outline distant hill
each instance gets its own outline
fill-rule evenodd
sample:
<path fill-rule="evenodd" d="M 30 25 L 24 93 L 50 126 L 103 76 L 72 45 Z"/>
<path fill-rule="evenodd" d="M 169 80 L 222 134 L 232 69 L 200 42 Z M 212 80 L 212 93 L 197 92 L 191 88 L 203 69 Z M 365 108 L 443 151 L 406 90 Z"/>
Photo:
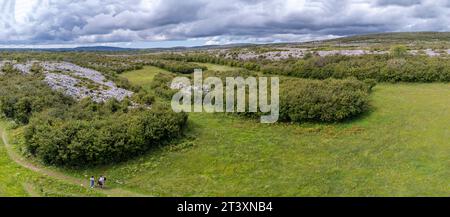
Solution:
<path fill-rule="evenodd" d="M 46 51 L 67 52 L 99 52 L 97 51 L 106 52 L 129 51 L 139 50 L 140 49 L 128 48 L 115 47 L 107 46 L 88 46 L 84 47 L 66 48 L 0 48 L 0 50 L 13 51 Z"/>
<path fill-rule="evenodd" d="M 76 51 L 125 51 L 136 50 L 138 49 L 128 48 L 115 47 L 109 46 L 83 46 L 85 47 L 80 47 L 72 48 L 69 50 Z"/>
<path fill-rule="evenodd" d="M 177 51 L 198 50 L 219 49 L 225 49 L 239 47 L 252 46 L 256 44 L 246 43 L 236 43 L 236 44 L 216 45 L 206 45 L 202 46 L 186 47 L 178 46 L 180 47 L 162 48 L 149 48 L 143 49 L 141 50 L 155 52 L 172 51 L 176 52 Z"/>
<path fill-rule="evenodd" d="M 219 48 L 223 49 L 236 47 L 249 46 L 254 44 L 248 44 L 242 43 L 240 44 L 216 45 L 210 45 L 190 47 L 181 47 L 183 46 L 178 47 L 164 48 L 127 48 L 108 46 L 87 46 L 71 48 L 0 48 L 0 50 L 9 51 L 41 51 L 64 52 L 113 52 L 140 51 L 149 52 L 176 51 L 197 50 L 210 49 Z"/>
<path fill-rule="evenodd" d="M 225 49 L 245 47 L 258 47 L 263 46 L 272 47 L 292 45 L 303 45 L 308 46 L 311 44 L 356 44 L 360 43 L 371 44 L 387 44 L 419 42 L 443 42 L 450 43 L 450 32 L 400 32 L 396 33 L 376 33 L 372 34 L 348 36 L 334 39 L 303 42 L 295 42 L 277 43 L 261 44 L 241 43 L 222 45 L 209 45 L 190 47 L 153 48 L 127 48 L 108 46 L 86 46 L 71 48 L 44 48 L 40 49 L 30 48 L 0 48 L 0 50 L 13 51 L 40 51 L 73 52 L 165 52 L 170 51 L 174 52 L 181 51 L 219 49 Z"/>
<path fill-rule="evenodd" d="M 385 42 L 400 41 L 404 42 L 413 41 L 445 41 L 450 42 L 450 32 L 400 32 L 396 33 L 378 33 L 374 34 L 358 35 L 329 40 L 326 40 L 331 42 L 335 41 L 338 42 L 347 43 L 366 42 L 364 43 L 373 42 Z"/>

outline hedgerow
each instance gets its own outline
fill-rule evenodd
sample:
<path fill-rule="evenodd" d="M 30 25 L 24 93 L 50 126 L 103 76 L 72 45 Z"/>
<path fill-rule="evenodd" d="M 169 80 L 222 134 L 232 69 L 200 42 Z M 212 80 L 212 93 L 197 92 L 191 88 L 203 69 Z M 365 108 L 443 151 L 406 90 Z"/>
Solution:
<path fill-rule="evenodd" d="M 355 77 L 360 80 L 370 79 L 374 79 L 380 82 L 446 82 L 450 81 L 450 61 L 446 59 L 431 57 L 411 56 L 402 58 L 385 55 L 369 55 L 358 57 L 335 56 L 321 57 L 313 57 L 308 59 L 296 60 L 297 61 L 289 60 L 265 64 L 261 69 L 265 74 L 278 74 L 303 78 L 321 79 L 332 78 L 342 78 Z"/>
<path fill-rule="evenodd" d="M 259 70 L 266 74 L 273 75 L 280 75 L 312 79 L 321 79 L 334 78 L 338 79 L 354 77 L 360 80 L 373 79 L 379 82 L 450 82 L 450 59 L 441 57 L 431 57 L 420 55 L 415 56 L 409 55 L 390 55 L 386 54 L 382 55 L 346 56 L 340 55 L 328 56 L 324 57 L 316 56 L 310 56 L 303 59 L 289 59 L 276 61 L 264 60 L 236 60 L 199 53 L 193 53 L 184 55 L 168 54 L 160 56 L 163 58 L 180 61 L 205 62 L 245 68 L 251 70 Z"/>
<path fill-rule="evenodd" d="M 165 60 L 157 59 L 153 59 L 146 61 L 143 63 L 150 65 L 164 69 L 176 73 L 186 74 L 190 74 L 194 72 L 195 69 L 202 69 L 203 71 L 207 70 L 207 67 L 198 65 L 198 64 L 188 62 L 180 61 Z"/>

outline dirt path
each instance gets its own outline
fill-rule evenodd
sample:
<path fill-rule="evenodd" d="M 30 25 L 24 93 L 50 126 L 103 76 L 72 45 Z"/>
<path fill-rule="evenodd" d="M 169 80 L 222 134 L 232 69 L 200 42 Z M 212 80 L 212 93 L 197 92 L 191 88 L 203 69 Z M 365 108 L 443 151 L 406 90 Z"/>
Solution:
<path fill-rule="evenodd" d="M 22 185 L 24 189 L 29 195 L 31 197 L 41 197 L 41 195 L 35 191 L 34 186 L 29 183 L 23 183 Z"/>
<path fill-rule="evenodd" d="M 87 186 L 88 180 L 84 180 L 69 176 L 59 172 L 53 171 L 43 167 L 41 167 L 25 160 L 25 159 L 14 151 L 12 146 L 8 141 L 7 135 L 4 129 L 0 128 L 1 137 L 6 148 L 8 156 L 15 162 L 20 165 L 26 168 L 31 170 L 53 178 L 76 185 L 81 186 Z M 118 188 L 105 188 L 103 189 L 95 189 L 95 190 L 112 197 L 143 197 L 148 195 L 139 194 L 122 189 Z"/>

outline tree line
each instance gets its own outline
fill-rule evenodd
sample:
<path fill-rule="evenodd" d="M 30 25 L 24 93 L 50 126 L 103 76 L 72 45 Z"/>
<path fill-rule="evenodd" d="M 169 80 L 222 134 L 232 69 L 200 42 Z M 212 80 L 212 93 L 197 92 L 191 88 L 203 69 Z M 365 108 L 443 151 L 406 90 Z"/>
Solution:
<path fill-rule="evenodd" d="M 322 57 L 314 55 L 307 55 L 302 59 L 290 59 L 274 61 L 265 59 L 245 60 L 236 60 L 203 53 L 192 53 L 183 55 L 179 54 L 169 54 L 161 55 L 161 58 L 179 61 L 198 62 L 204 62 L 225 65 L 259 71 L 269 75 L 280 75 L 311 79 L 325 79 L 329 78 L 340 79 L 353 77 L 360 80 L 373 79 L 379 82 L 450 82 L 450 59 L 441 57 L 432 57 L 421 55 L 409 55 L 405 53 L 405 50 L 399 47 L 394 47 L 391 54 L 353 56 L 335 55 Z"/>

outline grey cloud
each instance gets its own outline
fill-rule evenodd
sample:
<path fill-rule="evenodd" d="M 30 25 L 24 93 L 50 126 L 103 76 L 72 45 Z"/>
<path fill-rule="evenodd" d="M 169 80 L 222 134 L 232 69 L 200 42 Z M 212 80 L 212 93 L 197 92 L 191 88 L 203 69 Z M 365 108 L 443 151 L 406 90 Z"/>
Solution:
<path fill-rule="evenodd" d="M 218 0 L 214 1 L 204 0 L 88 0 L 81 1 L 71 0 L 34 0 L 35 4 L 32 11 L 27 16 L 28 22 L 20 23 L 11 18 L 10 5 L 0 5 L 0 44 L 27 43 L 31 44 L 54 43 L 80 43 L 179 40 L 198 38 L 212 38 L 214 42 L 239 41 L 277 41 L 300 40 L 376 32 L 399 31 L 449 31 L 449 4 L 447 0 L 391 0 L 379 0 L 375 2 L 368 0 L 312 0 L 306 1 L 286 0 Z M 4 2 L 14 2 L 14 0 L 4 0 Z"/>
<path fill-rule="evenodd" d="M 421 4 L 422 1 L 420 0 L 377 0 L 377 5 L 384 6 L 394 5 L 399 6 L 410 6 L 414 5 Z"/>

